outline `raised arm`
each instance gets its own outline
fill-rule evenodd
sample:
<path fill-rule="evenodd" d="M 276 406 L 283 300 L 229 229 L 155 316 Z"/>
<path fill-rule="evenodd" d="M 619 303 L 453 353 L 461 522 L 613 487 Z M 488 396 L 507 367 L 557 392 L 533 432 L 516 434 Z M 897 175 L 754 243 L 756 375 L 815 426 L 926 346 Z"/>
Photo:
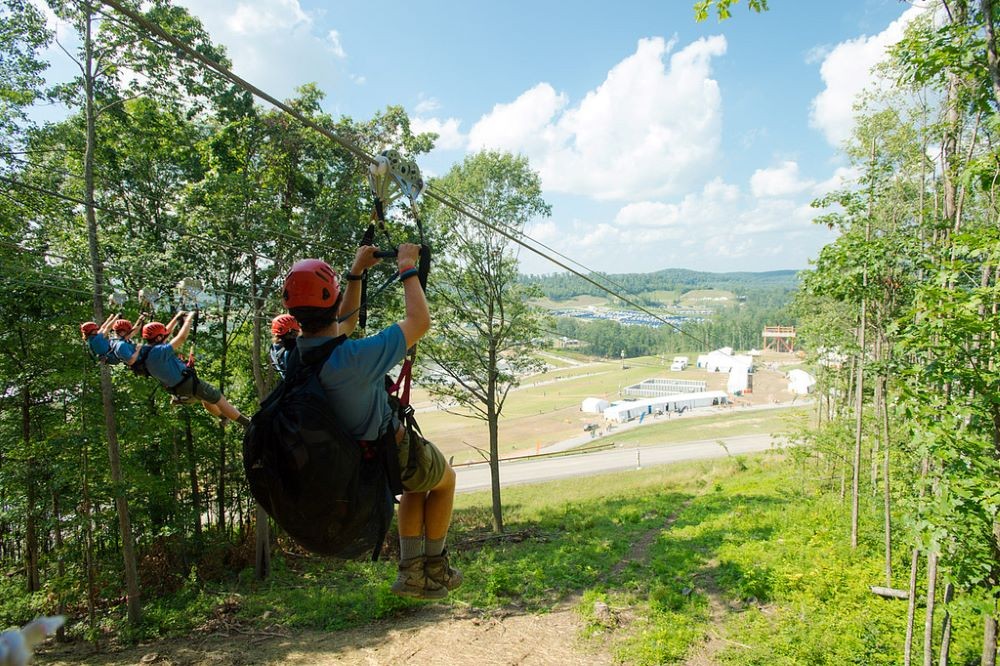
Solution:
<path fill-rule="evenodd" d="M 412 347 L 430 328 L 430 314 L 425 295 L 416 274 L 416 266 L 421 246 L 413 244 L 403 244 L 398 247 L 397 264 L 403 283 L 404 297 L 406 313 L 404 319 L 398 323 L 404 335 L 407 348 Z"/>
<path fill-rule="evenodd" d="M 173 347 L 175 351 L 179 351 L 189 334 L 193 324 L 195 315 L 194 311 L 186 313 L 186 317 L 180 331 L 170 340 L 169 344 Z M 176 323 L 174 320 L 172 323 Z"/>
<path fill-rule="evenodd" d="M 105 320 L 99 328 L 99 333 L 106 336 L 108 332 L 111 328 L 114 322 L 120 317 L 120 313 L 113 313 Z"/>
<path fill-rule="evenodd" d="M 350 272 L 344 276 L 346 284 L 345 290 L 338 312 L 338 317 L 342 313 L 348 312 L 352 313 L 348 319 L 339 323 L 338 333 L 350 336 L 355 329 L 358 323 L 361 294 L 361 277 L 364 271 L 379 263 L 380 259 L 373 257 L 378 248 L 374 246 L 363 246 L 358 249 Z"/>
<path fill-rule="evenodd" d="M 130 341 L 135 334 L 137 332 L 141 331 L 144 321 L 146 313 L 142 312 L 144 313 L 140 313 L 133 326 L 131 331 L 125 337 L 125 339 Z"/>
<path fill-rule="evenodd" d="M 177 312 L 174 316 L 168 323 L 165 328 L 166 328 L 168 332 L 172 332 L 175 327 L 180 319 L 186 314 L 185 311 L 182 310 Z"/>

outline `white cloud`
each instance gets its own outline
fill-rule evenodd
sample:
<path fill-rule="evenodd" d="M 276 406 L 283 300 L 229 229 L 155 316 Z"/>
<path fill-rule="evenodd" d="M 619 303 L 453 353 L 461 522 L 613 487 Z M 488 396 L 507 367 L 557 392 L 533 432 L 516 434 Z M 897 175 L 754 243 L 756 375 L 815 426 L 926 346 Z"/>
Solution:
<path fill-rule="evenodd" d="M 347 55 L 342 45 L 339 32 L 336 30 L 330 30 L 328 33 L 327 38 L 331 52 L 338 58 L 345 59 Z"/>
<path fill-rule="evenodd" d="M 908 24 L 915 18 L 925 12 L 927 8 L 914 5 L 878 35 L 864 36 L 836 44 L 823 59 L 820 73 L 826 88 L 811 102 L 810 124 L 823 132 L 828 142 L 839 147 L 852 133 L 854 121 L 854 104 L 859 93 L 867 88 L 884 84 L 880 78 L 871 72 L 872 67 L 885 59 L 887 49 L 901 39 Z"/>
<path fill-rule="evenodd" d="M 421 95 L 419 100 L 414 109 L 414 113 L 421 116 L 425 116 L 434 112 L 441 108 L 440 102 L 436 99 L 432 97 L 425 97 Z"/>
<path fill-rule="evenodd" d="M 291 28 L 301 24 L 308 25 L 312 23 L 311 19 L 302 9 L 297 0 L 269 0 L 264 2 L 258 1 L 251 3 L 240 3 L 230 15 L 226 21 L 227 28 L 238 34 L 249 36 L 264 34 L 273 30 L 282 30 Z"/>
<path fill-rule="evenodd" d="M 679 209 L 678 205 L 659 202 L 644 201 L 625 205 L 617 214 L 614 221 L 615 225 L 622 228 L 641 227 L 661 227 L 675 226 L 680 222 Z"/>
<path fill-rule="evenodd" d="M 435 118 L 427 118 L 413 117 L 411 121 L 411 129 L 414 133 L 433 132 L 439 135 L 434 148 L 448 150 L 464 148 L 468 139 L 460 130 L 460 120 L 453 118 L 442 120 Z"/>
<path fill-rule="evenodd" d="M 814 186 L 814 181 L 802 179 L 799 174 L 799 167 L 796 161 L 784 161 L 780 167 L 759 169 L 755 171 L 750 180 L 751 190 L 755 197 L 781 197 L 799 193 Z"/>
<path fill-rule="evenodd" d="M 315 14 L 305 10 L 299 0 L 178 0 L 192 14 L 201 20 L 214 41 L 224 45 L 238 75 L 279 98 L 291 97 L 296 87 L 309 82 L 316 82 L 321 90 L 332 93 L 349 81 L 363 83 L 363 76 L 349 74 L 345 67 L 347 56 L 338 31 L 324 28 Z"/>
<path fill-rule="evenodd" d="M 800 177 L 797 169 L 784 164 L 772 172 L 795 178 L 774 180 L 784 188 L 796 190 L 784 196 L 774 194 L 780 187 L 765 190 L 766 196 L 758 196 L 752 183 L 743 188 L 717 178 L 675 201 L 651 200 L 627 203 L 611 216 L 611 222 L 588 223 L 578 219 L 560 223 L 558 207 L 553 218 L 530 226 L 526 232 L 594 270 L 618 273 L 652 271 L 670 267 L 679 267 L 710 271 L 804 269 L 806 256 L 814 256 L 823 245 L 835 236 L 831 231 L 811 221 L 823 212 L 811 208 L 809 201 L 818 185 Z M 522 253 L 524 271 L 551 272 L 554 268 L 538 258 Z M 847 176 L 844 170 L 838 172 L 838 178 Z"/>
<path fill-rule="evenodd" d="M 602 84 L 586 94 L 578 104 L 570 107 L 568 97 L 547 83 L 539 83 L 508 104 L 498 104 L 472 127 L 469 134 L 470 149 L 500 149 L 525 154 L 541 175 L 546 190 L 590 196 L 597 199 L 634 200 L 676 193 L 693 184 L 712 164 L 718 153 L 721 127 L 721 96 L 717 82 L 711 78 L 711 59 L 726 53 L 726 39 L 721 36 L 700 39 L 670 56 L 668 67 L 663 60 L 675 47 L 660 37 L 639 40 L 636 51 L 613 67 Z"/>

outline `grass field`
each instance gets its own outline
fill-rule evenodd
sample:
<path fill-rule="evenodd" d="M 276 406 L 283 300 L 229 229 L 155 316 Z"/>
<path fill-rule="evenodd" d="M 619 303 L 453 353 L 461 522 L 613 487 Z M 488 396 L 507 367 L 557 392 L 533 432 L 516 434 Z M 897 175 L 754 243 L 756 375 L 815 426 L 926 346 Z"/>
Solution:
<path fill-rule="evenodd" d="M 570 299 L 558 301 L 547 298 L 530 299 L 531 304 L 546 309 L 586 308 L 591 306 L 600 307 L 607 307 L 609 304 L 606 298 L 597 296 L 581 295 Z"/>
<path fill-rule="evenodd" d="M 726 290 L 693 290 L 683 293 L 678 301 L 682 305 L 693 307 L 709 305 L 714 306 L 718 306 L 731 305 L 736 303 L 736 297 L 734 293 Z M 725 300 L 716 300 L 718 299 L 727 299 Z"/>
<path fill-rule="evenodd" d="M 623 388 L 649 378 L 668 376 L 673 378 L 706 380 L 708 390 L 724 389 L 727 375 L 694 369 L 671 373 L 663 358 L 653 357 L 627 358 L 624 370 L 620 360 L 604 361 L 553 353 L 556 358 L 566 357 L 583 364 L 563 367 L 523 379 L 520 387 L 511 392 L 503 409 L 500 425 L 500 457 L 524 454 L 564 440 L 582 435 L 587 425 L 602 422 L 601 416 L 580 412 L 580 405 L 586 397 L 600 397 L 610 400 L 620 399 Z M 629 443 L 650 444 L 720 436 L 777 432 L 784 428 L 780 419 L 772 415 L 737 416 L 740 408 L 733 408 L 732 415 L 690 416 L 674 420 L 677 425 L 655 423 L 627 434 Z M 413 402 L 418 410 L 417 417 L 424 432 L 446 455 L 457 463 L 481 459 L 475 448 L 488 449 L 488 433 L 485 422 L 468 417 L 469 412 L 450 413 L 442 410 L 428 411 L 434 404 L 428 391 L 417 388 L 413 394 Z M 781 383 L 780 374 L 760 372 L 755 380 L 759 390 L 758 399 L 763 402 L 767 396 L 780 394 L 775 382 Z"/>
<path fill-rule="evenodd" d="M 506 488 L 503 493 L 506 538 L 491 536 L 489 492 L 459 495 L 450 540 L 455 565 L 463 571 L 466 583 L 441 604 L 484 614 L 537 614 L 539 624 L 556 604 L 572 603 L 582 621 L 581 642 L 609 648 L 617 664 L 846 665 L 900 664 L 907 605 L 873 596 L 867 586 L 883 583 L 878 501 L 863 495 L 860 548 L 849 548 L 849 509 L 835 492 L 823 492 L 809 469 L 784 453 L 772 453 L 675 465 L 537 485 Z M 250 570 L 226 584 L 203 585 L 194 576 L 176 596 L 147 603 L 147 622 L 135 637 L 184 634 L 222 614 L 270 632 L 331 631 L 368 625 L 381 618 L 403 618 L 421 603 L 393 597 L 387 588 L 395 573 L 395 561 L 335 563 L 321 558 L 277 556 L 272 577 L 265 584 L 254 581 Z M 951 664 L 977 663 L 981 630 L 966 607 L 954 607 Z M 905 572 L 908 554 L 900 551 L 894 561 L 898 572 Z"/>

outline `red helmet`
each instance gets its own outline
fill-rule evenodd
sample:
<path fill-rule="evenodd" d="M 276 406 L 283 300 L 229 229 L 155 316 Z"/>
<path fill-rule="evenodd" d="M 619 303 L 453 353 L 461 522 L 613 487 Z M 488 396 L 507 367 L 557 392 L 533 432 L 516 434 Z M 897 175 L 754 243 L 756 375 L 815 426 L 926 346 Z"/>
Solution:
<path fill-rule="evenodd" d="M 151 341 L 159 336 L 169 334 L 166 328 L 161 322 L 151 322 L 144 325 L 141 332 L 143 339 L 147 341 Z"/>
<path fill-rule="evenodd" d="M 305 259 L 294 264 L 285 278 L 282 296 L 284 306 L 288 309 L 303 307 L 328 308 L 335 304 L 340 294 L 340 288 L 336 273 L 332 269 L 326 262 L 318 259 Z"/>
<path fill-rule="evenodd" d="M 125 319 L 118 319 L 112 324 L 112 329 L 119 337 L 124 337 L 131 333 L 134 327 L 130 321 Z"/>
<path fill-rule="evenodd" d="M 96 322 L 89 321 L 80 325 L 80 331 L 83 337 L 86 338 L 98 332 L 99 330 L 99 326 Z"/>
<path fill-rule="evenodd" d="M 297 320 L 291 314 L 282 314 L 277 316 L 272 320 L 271 329 L 273 335 L 280 337 L 285 335 L 293 331 L 301 332 L 301 328 Z"/>

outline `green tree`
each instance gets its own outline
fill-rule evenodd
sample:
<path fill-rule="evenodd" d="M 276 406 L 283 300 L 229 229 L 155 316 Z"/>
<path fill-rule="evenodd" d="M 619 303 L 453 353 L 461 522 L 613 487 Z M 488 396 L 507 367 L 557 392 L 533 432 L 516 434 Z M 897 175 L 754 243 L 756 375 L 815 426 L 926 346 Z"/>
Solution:
<path fill-rule="evenodd" d="M 519 282 L 517 256 L 508 239 L 445 206 L 430 209 L 427 216 L 443 236 L 437 247 L 445 254 L 435 265 L 431 288 L 434 329 L 425 346 L 426 354 L 444 374 L 428 373 L 436 394 L 469 409 L 466 413 L 488 424 L 494 531 L 503 531 L 499 470 L 499 421 L 507 395 L 518 384 L 519 378 L 539 365 L 531 351 L 540 331 L 541 315 L 526 302 L 534 293 Z M 484 152 L 468 157 L 432 185 L 472 205 L 492 221 L 517 235 L 531 218 L 550 215 L 551 208 L 542 198 L 540 180 L 525 158 L 497 152 Z"/>

